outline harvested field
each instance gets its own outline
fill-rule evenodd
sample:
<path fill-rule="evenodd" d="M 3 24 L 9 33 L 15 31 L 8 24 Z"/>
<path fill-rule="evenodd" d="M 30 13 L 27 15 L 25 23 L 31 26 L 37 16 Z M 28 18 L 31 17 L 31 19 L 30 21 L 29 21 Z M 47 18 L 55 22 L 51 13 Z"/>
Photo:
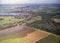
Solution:
<path fill-rule="evenodd" d="M 0 43 L 34 43 L 38 41 L 41 40 L 51 35 L 52 34 L 41 30 L 39 30 L 34 28 L 26 27 L 26 26 L 17 26 L 17 27 L 11 28 L 9 29 L 10 30 L 9 32 L 12 32 L 6 35 L 6 34 L 2 34 L 6 36 L 0 36 Z M 6 31 L 5 33 L 8 33 L 8 31 Z M 10 29 L 12 29 L 11 31 Z M 2 32 L 1 30 L 0 32 Z M 5 32 L 3 31 L 3 33 Z M 1 33 L 0 34 L 1 35 Z M 14 30 L 14 31 L 13 30 Z M 16 31 L 16 32 L 15 32 Z M 13 33 L 13 34 L 12 34 Z M 51 38 L 51 37 L 50 38 Z"/>
<path fill-rule="evenodd" d="M 51 34 L 40 30 L 36 30 L 31 28 L 25 28 L 27 29 L 23 29 L 23 30 L 18 32 L 20 35 L 21 36 L 32 41 L 33 42 L 35 42 L 39 40 L 48 36 L 49 35 Z"/>

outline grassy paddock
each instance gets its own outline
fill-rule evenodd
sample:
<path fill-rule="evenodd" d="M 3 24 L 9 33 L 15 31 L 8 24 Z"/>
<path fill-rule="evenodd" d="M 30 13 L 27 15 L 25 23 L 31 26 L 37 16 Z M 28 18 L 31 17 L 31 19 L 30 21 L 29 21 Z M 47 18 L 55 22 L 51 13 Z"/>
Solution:
<path fill-rule="evenodd" d="M 0 37 L 0 43 L 32 43 L 32 41 L 23 37 L 22 38 L 19 34 L 18 36 L 18 33 L 10 35 L 7 36 L 4 36 Z"/>

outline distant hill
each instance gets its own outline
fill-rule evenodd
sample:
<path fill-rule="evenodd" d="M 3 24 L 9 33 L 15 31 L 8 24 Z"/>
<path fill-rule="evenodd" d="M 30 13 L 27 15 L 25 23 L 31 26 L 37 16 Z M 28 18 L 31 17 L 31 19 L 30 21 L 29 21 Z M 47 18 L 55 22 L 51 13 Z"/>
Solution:
<path fill-rule="evenodd" d="M 0 4 L 0 6 L 23 6 L 21 5 L 25 6 L 29 6 L 38 5 L 51 5 L 56 6 L 60 6 L 60 4 L 48 4 L 42 3 L 44 4 Z"/>

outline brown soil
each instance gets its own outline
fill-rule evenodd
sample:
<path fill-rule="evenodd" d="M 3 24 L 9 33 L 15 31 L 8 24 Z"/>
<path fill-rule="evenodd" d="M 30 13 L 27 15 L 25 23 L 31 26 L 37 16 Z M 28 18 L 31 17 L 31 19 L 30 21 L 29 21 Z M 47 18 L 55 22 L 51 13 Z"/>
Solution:
<path fill-rule="evenodd" d="M 30 40 L 32 40 L 32 42 L 35 42 L 39 40 L 48 36 L 49 35 L 51 34 L 43 31 L 36 30 L 29 28 L 27 28 L 23 30 L 18 32 L 20 36 L 22 36 L 23 38 L 23 35 L 25 39 L 26 38 Z"/>

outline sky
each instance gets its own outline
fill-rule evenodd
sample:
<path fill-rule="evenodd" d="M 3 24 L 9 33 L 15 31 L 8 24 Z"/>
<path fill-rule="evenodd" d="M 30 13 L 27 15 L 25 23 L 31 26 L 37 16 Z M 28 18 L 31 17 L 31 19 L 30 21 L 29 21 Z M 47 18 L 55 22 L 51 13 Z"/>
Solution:
<path fill-rule="evenodd" d="M 25 3 L 35 4 L 38 3 L 36 4 L 43 3 L 59 3 L 60 0 L 0 0 L 0 4 L 27 4 Z"/>

